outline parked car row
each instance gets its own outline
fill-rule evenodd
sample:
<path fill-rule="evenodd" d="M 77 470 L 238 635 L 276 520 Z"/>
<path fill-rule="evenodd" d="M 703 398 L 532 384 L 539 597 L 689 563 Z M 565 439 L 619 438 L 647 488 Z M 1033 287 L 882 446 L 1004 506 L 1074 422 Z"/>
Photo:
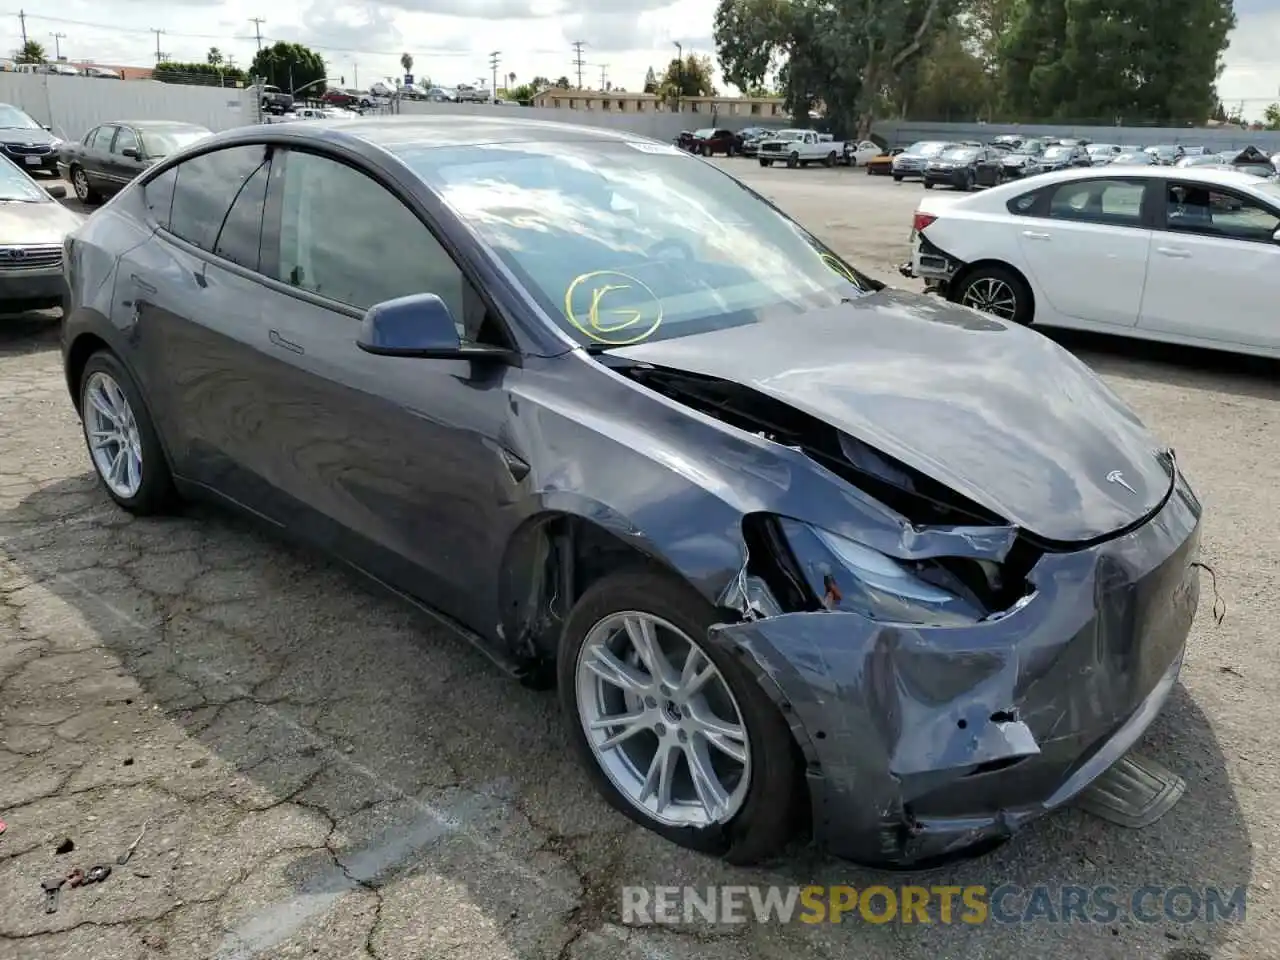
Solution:
<path fill-rule="evenodd" d="M 828 166 L 844 165 L 854 167 L 864 165 L 881 153 L 881 147 L 869 140 L 859 142 L 837 140 L 833 136 L 808 129 L 772 129 L 760 127 L 749 127 L 738 131 L 721 128 L 710 128 L 681 132 L 675 140 L 676 145 L 687 151 L 704 156 L 726 155 L 755 158 L 765 167 L 778 163 L 794 168 L 817 164 Z"/>

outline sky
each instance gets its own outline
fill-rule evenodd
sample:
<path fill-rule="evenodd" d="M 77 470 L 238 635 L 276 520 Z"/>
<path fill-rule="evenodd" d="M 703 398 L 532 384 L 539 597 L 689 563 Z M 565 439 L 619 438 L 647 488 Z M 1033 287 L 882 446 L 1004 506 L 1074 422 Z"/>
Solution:
<path fill-rule="evenodd" d="M 305 43 L 325 56 L 331 76 L 360 87 L 401 74 L 399 56 L 406 51 L 414 57 L 414 75 L 447 86 L 491 82 L 490 53 L 499 51 L 499 87 L 505 74 L 515 73 L 517 84 L 537 76 L 578 78 L 573 41 L 582 40 L 582 84 L 599 88 L 602 78 L 616 87 L 638 90 L 650 65 L 660 72 L 682 44 L 684 51 L 715 55 L 712 35 L 715 0 L 369 0 L 224 0 L 62 0 L 57 4 L 31 4 L 48 15 L 26 15 L 27 36 L 70 58 L 139 67 L 154 63 L 158 28 L 160 48 L 170 59 L 203 61 L 211 45 L 233 57 L 236 66 L 247 66 L 257 48 L 256 30 L 266 43 L 281 40 Z M 1269 103 L 1280 100 L 1280 61 L 1273 54 L 1280 41 L 1280 0 L 1236 0 L 1239 25 L 1233 35 L 1218 90 L 1230 108 L 1243 104 L 1245 117 L 1257 118 Z M 17 48 L 22 38 L 17 10 L 1 11 L 9 23 L 8 47 Z"/>

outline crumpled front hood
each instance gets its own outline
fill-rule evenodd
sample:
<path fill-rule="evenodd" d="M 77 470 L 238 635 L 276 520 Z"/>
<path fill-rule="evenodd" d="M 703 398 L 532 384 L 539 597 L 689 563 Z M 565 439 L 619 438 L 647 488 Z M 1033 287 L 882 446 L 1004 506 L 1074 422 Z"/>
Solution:
<path fill-rule="evenodd" d="M 732 381 L 792 405 L 916 469 L 1041 538 L 1070 544 L 1103 537 L 1142 519 L 1163 501 L 1173 482 L 1160 445 L 1116 395 L 1079 360 L 1041 334 L 931 298 L 886 289 L 845 304 L 804 315 L 615 349 L 613 355 L 685 372 Z"/>

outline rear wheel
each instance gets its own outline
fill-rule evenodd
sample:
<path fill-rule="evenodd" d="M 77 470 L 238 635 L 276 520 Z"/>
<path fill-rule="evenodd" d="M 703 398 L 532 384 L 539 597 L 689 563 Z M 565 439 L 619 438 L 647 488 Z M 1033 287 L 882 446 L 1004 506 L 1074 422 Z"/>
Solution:
<path fill-rule="evenodd" d="M 113 353 L 103 350 L 92 355 L 85 364 L 80 383 L 80 410 L 85 440 L 93 467 L 110 497 L 120 506 L 131 513 L 145 515 L 164 512 L 177 500 L 168 465 L 153 422 L 137 386 L 126 368 Z"/>
<path fill-rule="evenodd" d="M 739 658 L 707 641 L 707 630 L 720 619 L 715 609 L 683 583 L 646 569 L 634 569 L 607 576 L 589 587 L 566 620 L 558 657 L 559 694 L 573 742 L 595 785 L 611 805 L 637 823 L 679 845 L 745 865 L 777 853 L 790 837 L 799 789 L 797 758 L 784 718 Z"/>
<path fill-rule="evenodd" d="M 835 151 L 831 151 L 825 159 L 823 164 L 827 167 L 834 167 L 837 162 L 838 156 Z"/>
<path fill-rule="evenodd" d="M 1011 269 L 995 264 L 979 267 L 963 276 L 960 282 L 949 286 L 948 295 L 952 301 L 1018 324 L 1029 325 L 1033 318 L 1033 301 L 1031 292 L 1025 281 Z"/>

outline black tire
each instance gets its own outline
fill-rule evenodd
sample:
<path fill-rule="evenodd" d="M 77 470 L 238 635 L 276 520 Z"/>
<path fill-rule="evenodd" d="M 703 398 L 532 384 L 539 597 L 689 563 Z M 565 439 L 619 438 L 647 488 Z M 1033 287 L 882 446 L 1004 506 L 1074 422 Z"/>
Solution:
<path fill-rule="evenodd" d="M 835 151 L 831 151 L 825 159 L 824 161 L 824 165 L 830 168 L 835 166 L 839 157 Z"/>
<path fill-rule="evenodd" d="M 762 158 L 758 160 L 761 167 L 770 167 L 772 164 L 772 160 Z"/>
<path fill-rule="evenodd" d="M 1000 318 L 1025 326 L 1031 325 L 1034 318 L 1034 305 L 1031 290 L 1024 280 L 1015 272 L 1009 268 L 996 264 L 989 264 L 978 268 L 963 275 L 958 283 L 949 284 L 947 292 L 948 299 L 953 302 L 963 304 L 970 291 L 983 281 L 992 280 L 1006 285 L 1012 290 L 1015 300 L 1012 316 Z"/>
<path fill-rule="evenodd" d="M 903 179 L 903 175 L 893 175 L 893 179 L 895 183 L 901 183 Z"/>
<path fill-rule="evenodd" d="M 933 189 L 934 184 L 926 180 L 922 182 L 924 189 L 929 190 Z"/>
<path fill-rule="evenodd" d="M 744 664 L 733 655 L 706 642 L 707 629 L 724 619 L 701 596 L 669 575 L 639 566 L 609 575 L 589 586 L 566 619 L 559 648 L 557 668 L 560 702 L 575 747 L 593 783 L 611 805 L 634 822 L 683 847 L 721 857 L 732 864 L 751 865 L 779 853 L 790 838 L 796 825 L 797 802 L 802 795 L 798 754 L 783 716 Z M 727 824 L 701 828 L 665 826 L 650 819 L 621 794 L 599 764 L 589 744 L 579 715 L 575 674 L 579 653 L 592 627 L 606 616 L 630 609 L 662 617 L 698 642 L 733 692 L 751 745 L 752 775 L 742 807 Z"/>
<path fill-rule="evenodd" d="M 151 416 L 141 392 L 130 373 L 115 355 L 106 349 L 91 355 L 83 368 L 77 388 L 80 405 L 82 424 L 87 424 L 85 412 L 87 406 L 86 387 L 93 373 L 100 372 L 107 374 L 119 385 L 134 416 L 142 455 L 142 479 L 138 491 L 131 497 L 122 497 L 108 486 L 90 450 L 90 461 L 103 488 L 118 505 L 130 513 L 142 516 L 170 512 L 177 506 L 178 500 L 168 463 Z M 87 450 L 89 443 L 87 425 L 82 427 Z"/>
<path fill-rule="evenodd" d="M 83 169 L 77 165 L 72 165 L 69 171 L 69 175 L 77 199 L 86 204 L 99 204 L 102 200 L 102 196 L 89 182 Z"/>
<path fill-rule="evenodd" d="M 800 164 L 799 154 L 793 151 L 786 161 L 788 168 L 797 168 Z"/>
<path fill-rule="evenodd" d="M 974 172 L 971 170 L 967 172 L 964 187 L 965 192 L 971 192 L 975 189 L 976 183 Z"/>

